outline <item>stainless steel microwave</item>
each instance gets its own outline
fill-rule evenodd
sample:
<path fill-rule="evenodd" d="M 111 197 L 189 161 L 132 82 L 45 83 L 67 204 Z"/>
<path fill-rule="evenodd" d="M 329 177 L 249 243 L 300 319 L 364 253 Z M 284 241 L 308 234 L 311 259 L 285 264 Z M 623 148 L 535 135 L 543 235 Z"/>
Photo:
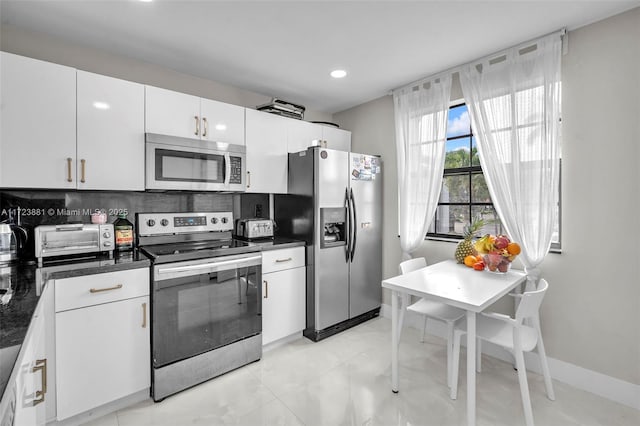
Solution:
<path fill-rule="evenodd" d="M 149 190 L 182 190 L 205 191 L 245 191 L 246 150 L 244 146 L 225 143 L 147 133 L 145 145 L 146 153 L 146 172 L 145 187 Z"/>

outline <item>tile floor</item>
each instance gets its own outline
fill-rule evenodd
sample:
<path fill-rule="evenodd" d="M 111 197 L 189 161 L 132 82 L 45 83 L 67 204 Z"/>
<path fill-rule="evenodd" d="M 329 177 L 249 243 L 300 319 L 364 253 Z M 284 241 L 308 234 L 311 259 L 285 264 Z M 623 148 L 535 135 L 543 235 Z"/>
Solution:
<path fill-rule="evenodd" d="M 466 370 L 462 371 L 458 400 L 450 401 L 446 384 L 446 369 L 444 340 L 429 336 L 422 344 L 419 331 L 409 327 L 403 331 L 400 353 L 400 393 L 392 394 L 390 387 L 390 319 L 377 318 L 317 343 L 303 338 L 266 352 L 261 361 L 239 369 L 156 403 L 149 400 L 97 419 L 88 424 L 95 426 L 200 425 L 466 425 Z M 538 426 L 575 425 L 640 425 L 640 411 L 610 401 L 559 382 L 554 382 L 556 401 L 547 400 L 541 375 L 530 373 L 529 380 L 535 421 Z M 508 363 L 484 356 L 483 371 L 477 378 L 477 425 L 524 425 L 517 375 Z M 461 367 L 465 367 L 464 352 L 461 357 Z"/>

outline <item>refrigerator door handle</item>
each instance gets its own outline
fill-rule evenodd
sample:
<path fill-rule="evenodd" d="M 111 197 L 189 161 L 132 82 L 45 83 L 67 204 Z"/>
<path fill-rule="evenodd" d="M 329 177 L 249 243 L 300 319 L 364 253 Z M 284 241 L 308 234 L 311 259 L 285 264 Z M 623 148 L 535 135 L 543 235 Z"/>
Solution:
<path fill-rule="evenodd" d="M 345 188 L 345 193 L 344 206 L 346 210 L 347 216 L 346 218 L 347 222 L 347 233 L 345 237 L 346 241 L 345 242 L 345 256 L 346 258 L 345 260 L 348 264 L 350 261 L 351 247 L 350 249 L 351 241 L 352 226 L 351 217 L 351 212 L 349 200 L 349 192 L 348 188 Z"/>
<path fill-rule="evenodd" d="M 351 187 L 350 192 L 350 209 L 353 216 L 353 220 L 349 222 L 352 223 L 352 234 L 350 237 L 351 246 L 350 253 L 350 260 L 352 263 L 355 255 L 356 244 L 357 242 L 357 215 L 354 196 L 353 194 L 353 190 Z"/>

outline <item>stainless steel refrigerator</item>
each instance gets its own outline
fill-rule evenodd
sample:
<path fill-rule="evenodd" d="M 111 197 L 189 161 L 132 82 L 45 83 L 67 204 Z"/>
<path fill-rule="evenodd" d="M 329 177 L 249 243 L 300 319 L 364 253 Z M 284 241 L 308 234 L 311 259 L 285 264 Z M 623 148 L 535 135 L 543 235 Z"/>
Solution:
<path fill-rule="evenodd" d="M 381 301 L 382 227 L 382 164 L 378 156 L 345 152 L 318 147 L 310 147 L 305 151 L 289 154 L 288 195 L 274 195 L 274 214 L 279 236 L 305 240 L 307 261 L 306 304 L 306 327 L 303 335 L 316 341 L 345 329 L 378 315 Z"/>

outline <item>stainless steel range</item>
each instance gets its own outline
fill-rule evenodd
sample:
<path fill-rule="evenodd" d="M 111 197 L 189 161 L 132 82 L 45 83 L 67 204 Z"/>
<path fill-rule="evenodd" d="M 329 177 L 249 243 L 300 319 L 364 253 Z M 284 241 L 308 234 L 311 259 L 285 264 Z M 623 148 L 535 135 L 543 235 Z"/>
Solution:
<path fill-rule="evenodd" d="M 259 360 L 262 354 L 261 289 L 262 259 L 259 246 L 231 239 L 233 221 L 231 212 L 195 213 L 140 213 L 136 215 L 137 242 L 140 249 L 152 260 L 151 277 L 151 302 L 152 398 L 156 401 L 251 362 Z"/>

